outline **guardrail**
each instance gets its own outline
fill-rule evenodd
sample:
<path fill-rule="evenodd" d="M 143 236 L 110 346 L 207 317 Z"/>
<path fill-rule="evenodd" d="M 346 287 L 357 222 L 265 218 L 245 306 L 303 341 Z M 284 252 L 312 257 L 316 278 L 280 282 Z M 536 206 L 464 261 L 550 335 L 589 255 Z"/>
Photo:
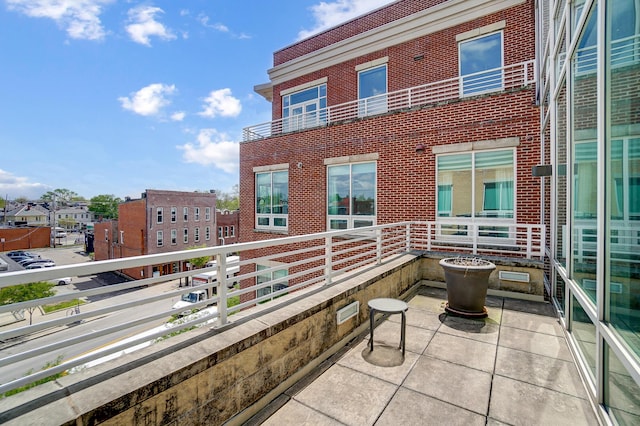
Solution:
<path fill-rule="evenodd" d="M 535 63 L 533 60 L 503 67 L 421 85 L 364 99 L 356 100 L 296 116 L 279 119 L 243 128 L 243 141 L 249 141 L 262 139 L 286 133 L 319 127 L 342 121 L 351 120 L 368 116 L 451 100 L 535 84 Z"/>
<path fill-rule="evenodd" d="M 481 254 L 498 254 L 521 257 L 543 257 L 544 227 L 537 225 L 510 225 L 506 227 L 489 223 L 477 224 L 438 221 L 434 222 L 406 222 L 230 245 L 60 266 L 27 271 L 0 273 L 0 292 L 12 286 L 56 279 L 63 276 L 85 277 L 137 267 L 187 261 L 201 256 L 211 256 L 217 260 L 215 266 L 132 281 L 123 279 L 118 283 L 0 306 L 0 314 L 34 310 L 44 306 L 72 300 L 91 301 L 85 304 L 65 308 L 55 314 L 39 316 L 31 325 L 18 323 L 0 328 L 0 394 L 49 377 L 85 367 L 175 333 L 201 326 L 221 327 L 229 322 L 229 316 L 243 309 L 267 302 L 277 306 L 279 296 L 292 292 L 327 285 L 356 273 L 358 268 L 375 265 L 412 250 L 437 250 Z M 215 295 L 192 304 L 191 309 L 200 309 L 197 313 L 176 319 L 185 309 L 173 309 L 173 305 L 182 295 L 201 290 L 212 292 L 215 287 Z M 216 271 L 217 281 L 195 286 L 179 287 L 183 279 L 208 271 Z M 50 367 L 45 370 L 39 369 L 46 364 Z M 239 253 L 240 257 L 227 257 Z"/>

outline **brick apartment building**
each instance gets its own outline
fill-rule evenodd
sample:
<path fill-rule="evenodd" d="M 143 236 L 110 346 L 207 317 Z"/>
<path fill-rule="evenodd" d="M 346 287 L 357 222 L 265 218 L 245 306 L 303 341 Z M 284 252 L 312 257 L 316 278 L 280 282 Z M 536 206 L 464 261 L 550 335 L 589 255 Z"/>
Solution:
<path fill-rule="evenodd" d="M 532 176 L 532 167 L 541 163 L 540 113 L 536 103 L 535 76 L 535 18 L 533 1 L 485 1 L 477 2 L 400 0 L 275 52 L 269 82 L 254 89 L 272 103 L 272 122 L 246 128 L 240 148 L 240 203 L 240 240 L 249 241 L 410 220 L 436 221 L 453 233 L 469 224 L 488 224 L 480 230 L 499 239 L 514 224 L 541 224 L 541 178 Z"/>
<path fill-rule="evenodd" d="M 118 206 L 118 220 L 95 223 L 94 260 L 102 260 L 175 251 L 204 246 L 210 247 L 218 245 L 216 218 L 216 193 L 167 191 L 163 190 L 146 190 L 140 199 L 128 200 Z M 161 264 L 151 267 L 122 270 L 124 274 L 134 279 L 146 278 L 157 275 L 163 275 L 178 271 L 186 270 L 186 265 L 182 265 L 177 264 Z"/>

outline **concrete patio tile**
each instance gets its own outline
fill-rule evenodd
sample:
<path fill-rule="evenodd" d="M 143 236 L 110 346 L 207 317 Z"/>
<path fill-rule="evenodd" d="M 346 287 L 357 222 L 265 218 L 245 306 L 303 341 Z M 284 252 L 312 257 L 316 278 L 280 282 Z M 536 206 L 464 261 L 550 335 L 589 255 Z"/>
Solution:
<path fill-rule="evenodd" d="M 401 335 L 401 326 L 399 322 L 387 320 L 374 329 L 374 345 L 383 344 L 393 347 L 399 347 Z M 406 351 L 410 351 L 419 354 L 423 352 L 434 335 L 435 331 L 417 327 L 407 324 L 406 331 Z M 367 332 L 366 338 L 368 342 L 370 336 Z"/>
<path fill-rule="evenodd" d="M 338 426 L 343 424 L 294 400 L 291 400 L 265 421 L 261 425 L 272 426 L 277 426 L 295 424 L 295 425 L 322 426 Z"/>
<path fill-rule="evenodd" d="M 407 322 L 408 325 L 431 330 L 437 330 L 441 325 L 442 321 L 446 316 L 443 310 L 440 314 L 410 307 L 406 314 Z M 394 318 L 396 316 L 391 316 L 388 320 L 400 323 L 400 317 Z"/>
<path fill-rule="evenodd" d="M 453 335 L 496 345 L 498 340 L 500 326 L 489 319 L 469 319 L 452 316 L 447 316 L 438 332 L 446 333 Z"/>
<path fill-rule="evenodd" d="M 509 298 L 504 298 L 504 307 L 505 311 L 514 311 L 526 313 L 534 314 L 556 318 L 553 306 L 550 303 Z"/>
<path fill-rule="evenodd" d="M 295 396 L 295 400 L 310 408 L 321 412 L 328 416 L 348 425 L 372 425 L 382 412 L 396 391 L 397 386 L 369 375 L 338 365 L 334 365 L 311 384 Z"/>
<path fill-rule="evenodd" d="M 587 395 L 582 381 L 575 365 L 572 361 L 567 361 L 555 358 L 549 358 L 544 356 L 503 347 L 498 347 L 495 374 L 565 393 L 581 398 L 586 399 Z"/>
<path fill-rule="evenodd" d="M 504 326 L 501 329 L 498 345 L 501 346 L 542 355 L 553 358 L 557 358 L 568 361 L 573 361 L 565 339 L 557 336 L 542 333 L 538 333 L 510 327 Z"/>
<path fill-rule="evenodd" d="M 400 351 L 394 348 L 376 346 L 371 353 L 368 344 L 368 340 L 365 340 L 351 350 L 337 362 L 337 364 L 378 378 L 394 384 L 399 385 L 403 382 L 416 362 L 419 355 L 415 353 L 407 351 L 403 359 Z"/>
<path fill-rule="evenodd" d="M 513 425 L 552 425 L 557 426 L 598 425 L 598 422 L 589 402 L 581 398 L 500 376 L 494 376 L 489 411 L 489 417 L 493 419 Z"/>
<path fill-rule="evenodd" d="M 400 388 L 385 411 L 376 423 L 376 426 L 421 425 L 478 426 L 485 425 L 485 417 L 455 406 L 407 389 Z"/>
<path fill-rule="evenodd" d="M 444 295 L 444 299 L 432 297 L 425 296 L 420 294 L 415 296 L 408 301 L 409 309 L 418 309 L 434 313 L 439 314 L 444 312 L 444 307 L 446 303 L 446 292 Z"/>
<path fill-rule="evenodd" d="M 503 314 L 502 325 L 540 333 L 550 334 L 560 337 L 564 337 L 563 330 L 557 318 L 544 315 L 535 314 L 517 311 L 510 311 L 506 310 Z"/>
<path fill-rule="evenodd" d="M 416 363 L 402 386 L 484 416 L 487 414 L 491 387 L 491 374 L 427 356 L 421 356 Z"/>
<path fill-rule="evenodd" d="M 496 346 L 492 344 L 477 341 L 440 332 L 437 332 L 425 351 L 424 355 L 432 356 L 441 360 L 452 362 L 461 365 L 491 373 L 493 372 L 496 352 Z"/>

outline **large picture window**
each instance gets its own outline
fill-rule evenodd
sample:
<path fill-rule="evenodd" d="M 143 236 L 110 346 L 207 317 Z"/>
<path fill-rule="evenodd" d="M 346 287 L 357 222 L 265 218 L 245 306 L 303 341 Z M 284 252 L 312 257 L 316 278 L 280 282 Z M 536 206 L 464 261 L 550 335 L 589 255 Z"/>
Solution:
<path fill-rule="evenodd" d="M 359 112 L 359 116 L 364 116 L 383 113 L 387 111 L 387 65 L 376 67 L 358 72 L 358 86 Z"/>
<path fill-rule="evenodd" d="M 271 270 L 269 266 L 257 264 L 257 271 L 263 271 L 261 274 L 256 276 L 256 284 L 258 285 L 267 283 L 271 284 L 257 290 L 257 297 L 262 297 L 270 294 L 274 292 L 282 290 L 288 287 L 288 280 L 283 280 L 283 278 L 287 277 L 288 273 L 287 269 Z M 283 293 L 277 297 L 284 295 Z M 272 298 L 268 300 L 274 299 Z"/>
<path fill-rule="evenodd" d="M 262 228 L 286 230 L 288 225 L 288 171 L 273 171 L 275 172 L 256 173 L 256 228 Z"/>
<path fill-rule="evenodd" d="M 374 225 L 376 221 L 376 162 L 370 162 L 328 166 L 328 181 L 328 229 L 342 229 L 355 228 Z"/>
<path fill-rule="evenodd" d="M 282 97 L 283 113 L 283 131 L 293 131 L 316 126 L 326 123 L 326 84 L 317 86 L 294 93 L 286 95 Z"/>
<path fill-rule="evenodd" d="M 464 41 L 459 43 L 459 61 L 461 81 L 461 91 L 463 96 L 467 96 L 492 91 L 501 90 L 503 86 L 503 36 L 502 32 L 498 32 L 469 40 Z"/>
<path fill-rule="evenodd" d="M 504 150 L 441 155 L 437 159 L 437 217 L 482 218 L 514 218 L 514 153 L 512 149 Z"/>

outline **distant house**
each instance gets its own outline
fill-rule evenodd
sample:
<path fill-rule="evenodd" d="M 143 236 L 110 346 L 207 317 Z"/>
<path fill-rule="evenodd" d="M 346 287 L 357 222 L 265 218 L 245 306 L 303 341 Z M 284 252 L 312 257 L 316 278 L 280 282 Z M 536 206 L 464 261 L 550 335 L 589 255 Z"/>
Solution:
<path fill-rule="evenodd" d="M 18 226 L 49 226 L 49 211 L 43 207 L 29 203 L 30 204 L 22 205 L 10 211 L 7 211 L 5 215 L 5 222 L 7 225 Z"/>
<path fill-rule="evenodd" d="M 219 245 L 227 245 L 237 243 L 239 236 L 239 210 L 232 211 L 225 209 L 216 211 L 217 231 L 217 237 L 219 241 Z"/>
<path fill-rule="evenodd" d="M 72 207 L 63 207 L 50 212 L 50 222 L 51 226 L 58 226 L 66 229 L 67 230 L 79 230 L 77 231 L 85 230 L 89 227 L 92 226 L 95 219 L 93 212 L 89 211 L 87 206 L 74 206 Z"/>

